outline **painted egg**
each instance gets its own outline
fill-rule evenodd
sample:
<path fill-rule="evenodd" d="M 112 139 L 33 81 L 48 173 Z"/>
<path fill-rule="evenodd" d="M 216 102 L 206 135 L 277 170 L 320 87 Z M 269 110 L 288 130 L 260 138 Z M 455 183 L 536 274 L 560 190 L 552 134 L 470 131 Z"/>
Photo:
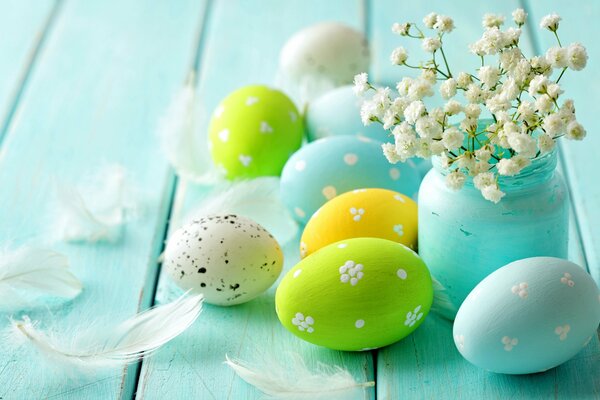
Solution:
<path fill-rule="evenodd" d="M 534 257 L 513 262 L 495 271 L 478 284 L 462 304 L 455 319 L 453 331 L 456 347 L 466 359 L 477 366 L 493 372 L 509 374 L 523 374 L 541 372 L 557 366 L 575 356 L 594 336 L 600 322 L 600 291 L 591 276 L 574 263 L 562 259 L 546 257 Z"/>
<path fill-rule="evenodd" d="M 382 152 L 381 143 L 364 137 L 350 136 L 336 136 L 318 140 L 303 147 L 290 158 L 284 168 L 281 178 L 281 187 L 282 199 L 299 221 L 306 223 L 313 213 L 327 201 L 342 193 L 356 189 L 368 187 L 391 189 L 415 198 L 420 184 L 420 175 L 410 160 L 406 162 L 393 165 L 388 162 Z"/>
<path fill-rule="evenodd" d="M 333 349 L 354 351 L 371 349 L 388 345 L 407 336 L 421 324 L 431 307 L 433 295 L 431 276 L 425 265 L 416 253 L 399 243 L 377 238 L 355 238 L 331 244 L 301 261 L 286 274 L 276 291 L 276 310 L 280 321 L 287 329 L 302 339 L 315 344 Z"/>
<path fill-rule="evenodd" d="M 189 224 L 176 231 L 169 240 L 164 255 L 164 266 L 167 273 L 181 288 L 203 294 L 207 303 L 218 305 L 232 305 L 246 302 L 256 297 L 270 287 L 280 275 L 283 264 L 283 254 L 277 242 L 269 232 L 252 220 L 234 215 L 218 215 L 204 217 Z"/>
<path fill-rule="evenodd" d="M 364 136 L 381 141 L 390 141 L 390 132 L 383 129 L 382 125 L 378 123 L 372 123 L 366 127 L 363 123 L 360 116 L 360 112 L 362 99 L 355 94 L 352 86 L 343 86 L 327 92 L 309 104 L 305 114 L 305 121 L 307 134 L 309 141 L 331 136 L 342 135 L 355 135 Z"/>
<path fill-rule="evenodd" d="M 301 256 L 304 257 L 332 243 L 351 238 L 368 237 L 375 237 L 395 241 L 416 250 L 417 240 L 417 204 L 405 195 L 387 189 L 357 189 L 338 196 L 324 204 L 310 219 L 303 232 L 300 245 Z"/>
<path fill-rule="evenodd" d="M 336 86 L 352 83 L 355 75 L 368 70 L 370 59 L 368 43 L 363 34 L 355 29 L 337 22 L 323 22 L 306 28 L 298 32 L 290 38 L 281 50 L 280 59 L 280 68 L 285 77 L 293 81 L 300 83 L 308 78 L 319 77 L 326 79 Z"/>
<path fill-rule="evenodd" d="M 264 86 L 255 85 L 244 87 L 233 92 L 220 103 L 213 114 L 209 129 L 209 144 L 213 160 L 216 166 L 223 171 L 228 179 L 257 177 L 258 176 L 278 176 L 290 155 L 300 147 L 303 135 L 303 122 L 294 103 L 283 92 Z"/>

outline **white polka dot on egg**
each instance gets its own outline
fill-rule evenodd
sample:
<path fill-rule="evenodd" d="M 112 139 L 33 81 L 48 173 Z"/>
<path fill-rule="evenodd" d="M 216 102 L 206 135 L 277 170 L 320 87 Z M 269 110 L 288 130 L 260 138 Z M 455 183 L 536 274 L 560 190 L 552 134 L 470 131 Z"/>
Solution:
<path fill-rule="evenodd" d="M 357 320 L 356 319 L 355 326 L 358 330 L 359 329 L 364 327 L 365 323 L 365 321 L 361 319 Z"/>
<path fill-rule="evenodd" d="M 352 153 L 348 153 L 344 155 L 343 159 L 346 164 L 350 166 L 351 166 L 355 165 L 358 161 L 358 157 L 356 154 Z"/>
<path fill-rule="evenodd" d="M 407 278 L 407 274 L 406 270 L 402 269 L 398 269 L 397 271 L 397 275 L 400 279 L 405 280 Z"/>

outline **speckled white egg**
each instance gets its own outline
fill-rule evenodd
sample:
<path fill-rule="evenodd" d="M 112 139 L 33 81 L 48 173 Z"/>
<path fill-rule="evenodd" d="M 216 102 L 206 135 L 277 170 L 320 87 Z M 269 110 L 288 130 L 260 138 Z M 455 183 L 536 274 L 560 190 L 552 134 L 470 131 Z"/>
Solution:
<path fill-rule="evenodd" d="M 368 43 L 363 34 L 356 29 L 337 22 L 323 22 L 308 27 L 298 32 L 289 39 L 282 49 L 280 56 L 280 69 L 287 78 L 298 83 L 312 77 L 318 77 L 323 78 L 338 86 L 351 83 L 356 74 L 367 71 L 369 67 L 370 57 Z"/>
<path fill-rule="evenodd" d="M 306 223 L 315 212 L 325 203 L 338 195 L 352 190 L 366 188 L 381 188 L 393 190 L 415 199 L 420 182 L 420 174 L 410 159 L 406 163 L 390 164 L 382 153 L 381 142 L 358 136 L 333 136 L 311 142 L 292 155 L 284 167 L 281 178 L 281 193 L 283 201 L 299 222 Z"/>
<path fill-rule="evenodd" d="M 203 294 L 207 303 L 218 305 L 234 305 L 249 301 L 268 289 L 277 279 L 281 272 L 283 264 L 283 255 L 279 245 L 270 233 L 257 223 L 247 218 L 234 215 L 215 215 L 201 218 L 177 230 L 169 240 L 164 255 L 164 267 L 167 273 L 181 288 Z"/>
<path fill-rule="evenodd" d="M 453 330 L 455 344 L 462 355 L 473 364 L 493 372 L 509 374 L 523 374 L 541 372 L 562 364 L 580 352 L 596 334 L 600 318 L 600 292 L 592 277 L 576 264 L 562 259 L 546 257 L 534 257 L 513 262 L 495 271 L 478 284 L 462 304 L 456 317 Z"/>
<path fill-rule="evenodd" d="M 356 135 L 369 137 L 376 140 L 383 141 L 393 141 L 391 133 L 383 128 L 381 124 L 377 123 L 372 123 L 366 127 L 362 122 L 360 113 L 362 98 L 357 96 L 353 90 L 353 86 L 346 85 L 327 92 L 308 104 L 305 115 L 305 121 L 307 134 L 309 141 L 331 136 L 346 135 Z"/>

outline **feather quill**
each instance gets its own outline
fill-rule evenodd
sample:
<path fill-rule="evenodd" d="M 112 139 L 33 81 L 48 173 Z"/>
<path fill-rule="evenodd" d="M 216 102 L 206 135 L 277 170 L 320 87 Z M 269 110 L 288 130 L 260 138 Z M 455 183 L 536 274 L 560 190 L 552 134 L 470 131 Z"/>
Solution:
<path fill-rule="evenodd" d="M 11 251 L 7 250 L 0 251 L 0 309 L 9 309 L 32 305 L 37 297 L 45 295 L 72 298 L 78 295 L 82 289 L 80 281 L 70 272 L 68 258 L 64 255 L 50 250 L 23 246 Z"/>
<path fill-rule="evenodd" d="M 119 165 L 111 165 L 100 170 L 97 176 L 92 177 L 86 186 L 77 188 L 58 183 L 56 188 L 57 198 L 57 212 L 55 216 L 55 221 L 60 239 L 72 242 L 88 242 L 92 243 L 104 241 L 114 242 L 120 237 L 124 224 L 138 216 L 139 208 L 137 191 L 123 167 Z"/>
<path fill-rule="evenodd" d="M 446 288 L 436 279 L 432 276 L 433 291 L 434 295 L 431 311 L 435 312 L 439 314 L 448 319 L 453 320 L 457 312 L 457 308 L 452 301 L 449 296 Z"/>
<path fill-rule="evenodd" d="M 216 186 L 212 193 L 207 196 L 202 202 L 183 219 L 183 225 L 206 215 L 223 214 L 237 214 L 251 219 L 260 224 L 272 234 L 282 246 L 295 237 L 298 231 L 298 226 L 281 199 L 279 189 L 279 178 L 273 177 L 262 177 L 254 179 L 221 184 Z"/>
<path fill-rule="evenodd" d="M 306 366 L 302 358 L 297 354 L 293 354 L 291 359 L 282 364 L 272 361 L 260 366 L 252 366 L 242 361 L 230 359 L 227 355 L 225 363 L 234 370 L 239 377 L 273 399 L 299 400 L 308 399 L 325 399 L 329 400 L 338 399 L 364 398 L 364 390 L 375 385 L 373 381 L 365 382 L 357 382 L 353 376 L 346 370 L 338 366 L 333 367 L 319 364 L 315 371 L 310 371 Z"/>
<path fill-rule="evenodd" d="M 30 346 L 45 359 L 66 371 L 74 369 L 78 372 L 93 371 L 100 369 L 117 368 L 123 365 L 136 362 L 142 358 L 150 355 L 163 345 L 185 331 L 198 317 L 202 308 L 203 295 L 194 295 L 190 296 L 186 294 L 173 302 L 144 311 L 118 325 L 112 329 L 104 325 L 82 331 L 70 338 L 59 337 L 56 333 L 45 332 L 40 329 L 38 322 L 33 322 L 26 316 L 19 320 L 11 320 L 11 343 Z"/>

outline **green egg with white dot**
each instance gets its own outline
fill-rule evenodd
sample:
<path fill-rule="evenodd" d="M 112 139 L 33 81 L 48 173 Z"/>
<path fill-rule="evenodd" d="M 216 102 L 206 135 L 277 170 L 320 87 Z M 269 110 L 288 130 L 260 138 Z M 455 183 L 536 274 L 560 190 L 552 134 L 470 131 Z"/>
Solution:
<path fill-rule="evenodd" d="M 414 251 L 399 243 L 380 238 L 354 238 L 331 244 L 302 260 L 285 275 L 276 291 L 276 312 L 283 326 L 296 336 L 311 343 L 331 349 L 349 351 L 362 351 L 386 346 L 404 338 L 417 329 L 429 312 L 433 299 L 432 279 L 426 265 Z"/>
<path fill-rule="evenodd" d="M 251 178 L 261 176 L 278 176 L 290 155 L 301 146 L 304 131 L 302 119 L 294 103 L 283 92 L 261 85 L 250 85 L 238 89 L 225 98 L 216 108 L 212 116 L 209 129 L 209 145 L 214 164 L 229 179 Z"/>

